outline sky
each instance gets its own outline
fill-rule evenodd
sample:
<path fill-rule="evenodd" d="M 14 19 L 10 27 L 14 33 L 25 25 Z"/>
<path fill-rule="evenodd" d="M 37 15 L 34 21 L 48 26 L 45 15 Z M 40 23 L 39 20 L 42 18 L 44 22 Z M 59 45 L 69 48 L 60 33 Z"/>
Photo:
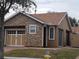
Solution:
<path fill-rule="evenodd" d="M 35 2 L 37 5 L 37 13 L 45 13 L 50 11 L 51 12 L 67 12 L 69 16 L 74 17 L 77 19 L 79 19 L 79 0 L 35 0 Z M 6 17 L 16 12 L 12 11 L 11 9 L 9 15 L 6 16 Z"/>
<path fill-rule="evenodd" d="M 50 11 L 53 12 L 67 12 L 69 16 L 74 17 L 77 19 L 79 19 L 79 0 L 35 0 L 35 1 L 37 5 L 37 13 L 45 13 Z"/>

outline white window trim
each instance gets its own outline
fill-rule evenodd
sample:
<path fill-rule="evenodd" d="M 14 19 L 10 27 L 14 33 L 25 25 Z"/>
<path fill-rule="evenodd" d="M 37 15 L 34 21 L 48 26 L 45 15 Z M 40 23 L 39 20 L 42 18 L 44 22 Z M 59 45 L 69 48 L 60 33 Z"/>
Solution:
<path fill-rule="evenodd" d="M 34 24 L 30 24 L 29 27 L 29 34 L 36 34 L 36 25 Z M 31 33 L 33 32 L 30 32 L 31 27 L 30 29 L 31 26 L 35 26 L 35 32 Z"/>
<path fill-rule="evenodd" d="M 53 27 L 49 27 L 49 40 L 55 40 L 55 28 Z M 50 29 L 53 28 L 54 33 L 53 34 L 53 39 L 50 39 Z"/>

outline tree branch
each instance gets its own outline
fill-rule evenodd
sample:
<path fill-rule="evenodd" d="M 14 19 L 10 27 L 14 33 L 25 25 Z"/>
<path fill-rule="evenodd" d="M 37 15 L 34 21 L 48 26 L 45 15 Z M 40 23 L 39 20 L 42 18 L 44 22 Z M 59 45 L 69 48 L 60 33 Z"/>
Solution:
<path fill-rule="evenodd" d="M 12 5 L 13 0 L 10 0 L 10 4 L 8 8 L 5 10 L 5 15 L 7 13 Z"/>
<path fill-rule="evenodd" d="M 35 14 L 37 10 L 36 11 L 37 8 L 37 4 L 36 6 L 35 2 L 31 1 L 31 2 L 35 7 Z"/>

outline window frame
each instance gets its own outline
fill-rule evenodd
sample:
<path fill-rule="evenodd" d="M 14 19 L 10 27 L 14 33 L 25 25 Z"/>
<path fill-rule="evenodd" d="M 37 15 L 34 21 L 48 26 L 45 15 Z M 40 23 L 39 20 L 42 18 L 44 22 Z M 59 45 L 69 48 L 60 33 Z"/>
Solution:
<path fill-rule="evenodd" d="M 7 33 L 9 35 L 16 35 L 16 30 L 8 30 Z M 15 33 L 11 33 L 14 31 L 15 31 Z"/>
<path fill-rule="evenodd" d="M 25 30 L 17 30 L 17 33 L 18 35 L 22 35 L 26 33 Z M 18 31 L 23 31 L 25 33 L 19 33 Z"/>
<path fill-rule="evenodd" d="M 17 35 L 15 36 L 20 35 L 25 35 L 27 33 L 26 32 L 25 29 L 6 29 L 8 36 L 9 35 Z M 21 34 L 18 33 L 18 31 L 24 31 L 25 33 Z M 9 31 L 15 31 L 15 34 L 10 33 L 7 32 Z"/>
<path fill-rule="evenodd" d="M 34 24 L 30 24 L 29 27 L 29 34 L 36 34 L 36 30 L 36 25 Z M 34 26 L 35 28 L 33 28 L 35 31 L 35 32 L 31 32 L 32 28 L 31 27 Z"/>
<path fill-rule="evenodd" d="M 49 40 L 55 40 L 55 28 L 53 27 L 49 27 Z M 50 38 L 50 29 L 53 28 L 53 38 Z"/>

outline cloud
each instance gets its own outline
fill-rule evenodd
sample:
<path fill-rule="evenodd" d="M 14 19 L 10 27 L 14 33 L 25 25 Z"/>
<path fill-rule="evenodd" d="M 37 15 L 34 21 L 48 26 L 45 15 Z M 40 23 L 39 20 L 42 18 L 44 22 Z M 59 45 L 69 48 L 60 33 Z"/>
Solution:
<path fill-rule="evenodd" d="M 38 7 L 37 11 L 38 10 L 37 12 L 43 12 L 52 11 L 56 11 L 57 12 L 58 11 L 63 12 L 64 11 L 68 12 L 68 13 L 70 16 L 78 18 L 79 16 L 78 11 L 79 13 L 79 7 L 78 9 L 79 1 L 79 0 L 36 0 L 36 2 Z"/>

